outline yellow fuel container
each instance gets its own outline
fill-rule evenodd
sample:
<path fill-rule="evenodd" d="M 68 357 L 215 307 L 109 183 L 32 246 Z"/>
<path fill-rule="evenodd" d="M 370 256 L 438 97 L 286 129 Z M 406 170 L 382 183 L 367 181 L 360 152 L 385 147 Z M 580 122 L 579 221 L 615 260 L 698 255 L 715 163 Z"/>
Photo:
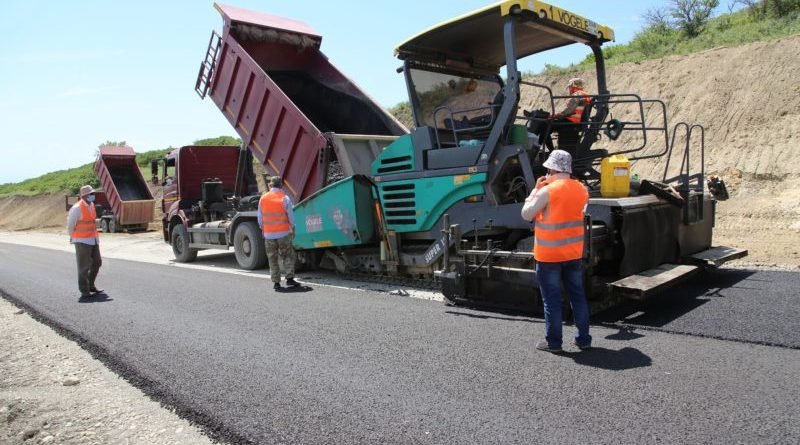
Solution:
<path fill-rule="evenodd" d="M 630 192 L 630 161 L 623 155 L 613 155 L 603 159 L 601 163 L 601 196 L 606 198 L 625 197 L 629 196 Z"/>

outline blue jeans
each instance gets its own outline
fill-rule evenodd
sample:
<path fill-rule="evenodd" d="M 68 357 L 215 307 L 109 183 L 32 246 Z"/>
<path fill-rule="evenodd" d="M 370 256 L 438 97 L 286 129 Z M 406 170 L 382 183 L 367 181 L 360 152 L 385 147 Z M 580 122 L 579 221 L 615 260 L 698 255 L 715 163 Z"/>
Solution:
<path fill-rule="evenodd" d="M 546 339 L 550 348 L 560 348 L 562 344 L 562 291 L 561 284 L 563 280 L 569 295 L 577 331 L 575 339 L 579 346 L 590 346 L 592 338 L 589 334 L 589 311 L 583 284 L 583 264 L 581 259 L 557 263 L 536 263 L 536 270 L 543 302 L 545 319 Z"/>

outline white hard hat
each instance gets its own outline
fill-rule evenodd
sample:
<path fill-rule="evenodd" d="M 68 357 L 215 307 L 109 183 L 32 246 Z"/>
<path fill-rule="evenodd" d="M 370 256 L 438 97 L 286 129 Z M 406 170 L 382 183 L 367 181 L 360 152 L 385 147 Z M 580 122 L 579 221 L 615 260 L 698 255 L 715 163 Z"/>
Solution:
<path fill-rule="evenodd" d="M 554 150 L 543 164 L 544 167 L 558 172 L 567 173 L 572 173 L 572 157 L 567 151 L 561 150 Z"/>
<path fill-rule="evenodd" d="M 79 192 L 79 196 L 81 197 L 94 193 L 95 191 L 91 185 L 85 185 L 80 188 Z"/>

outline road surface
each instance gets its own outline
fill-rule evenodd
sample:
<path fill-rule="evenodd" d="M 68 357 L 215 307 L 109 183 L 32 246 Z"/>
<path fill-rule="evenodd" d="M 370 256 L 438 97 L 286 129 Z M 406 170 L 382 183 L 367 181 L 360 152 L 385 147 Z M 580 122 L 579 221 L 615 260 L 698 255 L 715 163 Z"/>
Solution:
<path fill-rule="evenodd" d="M 533 350 L 543 332 L 541 319 L 446 307 L 440 303 L 373 292 L 316 285 L 308 292 L 276 294 L 269 289 L 265 274 L 235 274 L 106 258 L 98 282 L 108 295 L 86 302 L 77 302 L 74 253 L 0 243 L 0 292 L 80 343 L 114 370 L 154 397 L 205 428 L 214 437 L 235 443 L 631 443 L 800 443 L 800 419 L 795 405 L 800 398 L 800 333 L 797 328 L 800 273 L 724 270 L 676 289 L 650 305 L 629 305 L 594 318 L 595 350 L 554 355 Z"/>

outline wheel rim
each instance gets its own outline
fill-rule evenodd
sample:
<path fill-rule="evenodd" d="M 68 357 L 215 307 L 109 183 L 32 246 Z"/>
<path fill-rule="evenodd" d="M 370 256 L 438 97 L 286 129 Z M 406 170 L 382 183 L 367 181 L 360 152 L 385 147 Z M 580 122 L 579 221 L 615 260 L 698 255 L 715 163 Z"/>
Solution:
<path fill-rule="evenodd" d="M 179 255 L 182 255 L 184 251 L 184 245 L 183 247 L 184 240 L 182 235 L 178 234 L 176 238 L 176 241 L 175 246 L 176 250 Z"/>
<path fill-rule="evenodd" d="M 242 251 L 247 257 L 251 256 L 251 246 L 249 238 L 245 238 L 243 241 L 242 246 Z"/>

